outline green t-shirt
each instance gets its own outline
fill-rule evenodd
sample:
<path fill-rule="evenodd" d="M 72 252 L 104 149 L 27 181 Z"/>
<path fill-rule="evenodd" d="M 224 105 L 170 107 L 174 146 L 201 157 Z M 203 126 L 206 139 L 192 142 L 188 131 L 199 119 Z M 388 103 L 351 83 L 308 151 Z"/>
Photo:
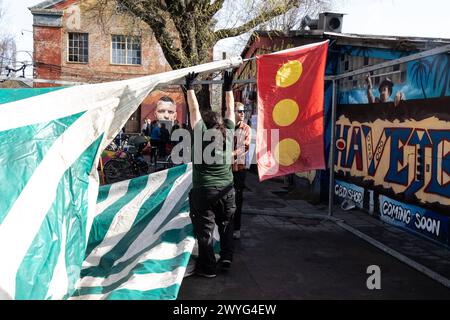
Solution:
<path fill-rule="evenodd" d="M 235 125 L 230 119 L 224 119 L 224 125 L 227 130 L 226 140 L 222 139 L 218 129 L 215 133 L 220 135 L 220 139 L 214 148 L 215 143 L 211 142 L 211 137 L 215 132 L 209 132 L 205 135 L 207 128 L 202 119 L 197 123 L 193 131 L 192 143 L 193 145 L 192 155 L 193 167 L 193 188 L 206 187 L 225 187 L 233 183 L 233 177 L 231 165 L 231 156 Z"/>

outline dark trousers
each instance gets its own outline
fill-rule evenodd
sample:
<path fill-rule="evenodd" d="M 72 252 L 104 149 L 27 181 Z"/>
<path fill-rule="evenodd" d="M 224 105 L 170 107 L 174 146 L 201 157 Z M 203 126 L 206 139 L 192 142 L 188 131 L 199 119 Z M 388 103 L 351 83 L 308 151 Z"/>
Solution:
<path fill-rule="evenodd" d="M 235 194 L 233 185 L 223 188 L 196 188 L 192 189 L 189 195 L 190 207 L 190 215 L 194 229 L 194 234 L 198 242 L 199 254 L 196 269 L 209 273 L 214 273 L 216 268 L 216 260 L 213 247 L 213 233 L 215 224 L 217 224 L 220 237 L 220 256 L 222 260 L 232 260 L 233 256 L 233 225 L 232 220 L 236 209 L 235 202 Z"/>
<path fill-rule="evenodd" d="M 234 230 L 240 230 L 241 228 L 241 217 L 243 201 L 243 193 L 245 186 L 246 170 L 241 170 L 239 171 L 233 172 L 234 179 L 234 183 L 236 202 L 236 212 L 234 218 Z"/>
<path fill-rule="evenodd" d="M 151 139 L 150 143 L 151 145 L 151 152 L 150 156 L 151 160 L 149 161 L 157 163 L 156 162 L 157 154 L 156 150 L 158 149 L 158 154 L 159 152 L 160 144 L 160 140 Z"/>
<path fill-rule="evenodd" d="M 166 156 L 166 142 L 161 140 L 159 144 L 159 150 L 158 150 L 160 158 L 165 158 Z"/>

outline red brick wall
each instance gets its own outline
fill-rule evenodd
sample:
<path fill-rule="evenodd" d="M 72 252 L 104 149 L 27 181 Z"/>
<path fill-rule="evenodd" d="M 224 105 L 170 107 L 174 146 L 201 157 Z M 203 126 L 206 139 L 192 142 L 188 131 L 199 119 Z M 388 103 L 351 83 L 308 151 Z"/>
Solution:
<path fill-rule="evenodd" d="M 52 9 L 64 10 L 62 21 L 62 28 L 34 26 L 34 47 L 36 66 L 36 74 L 37 78 L 91 83 L 120 80 L 164 72 L 171 69 L 164 57 L 161 49 L 149 27 L 143 22 L 131 24 L 124 15 L 113 15 L 103 24 L 99 23 L 99 18 L 86 8 L 86 4 L 82 1 L 76 0 L 69 0 L 56 4 Z M 111 63 L 111 35 L 132 35 L 141 37 L 141 65 L 116 65 Z M 73 63 L 67 61 L 68 32 L 89 33 L 89 63 Z M 75 5 L 78 10 L 73 10 Z"/>
<path fill-rule="evenodd" d="M 40 79 L 61 80 L 66 81 L 94 83 L 121 80 L 170 71 L 171 69 L 166 60 L 161 49 L 149 27 L 143 22 L 131 26 L 124 16 L 113 16 L 103 25 L 99 23 L 98 17 L 87 11 L 83 1 L 75 0 L 69 0 L 56 4 L 52 9 L 64 10 L 62 21 L 62 28 L 34 26 L 34 47 L 36 66 L 36 78 Z M 116 65 L 111 63 L 111 37 L 113 35 L 128 35 L 141 36 L 141 65 Z M 183 92 L 177 88 L 162 88 L 165 92 L 157 91 L 151 94 L 142 104 L 139 122 L 142 122 L 146 115 L 151 115 L 152 120 L 156 101 L 163 95 L 167 95 L 173 98 L 177 104 L 177 117 L 180 122 L 185 122 L 185 104 Z M 89 63 L 73 63 L 67 61 L 68 32 L 89 33 Z M 35 83 L 35 87 L 41 87 L 58 86 L 45 83 Z M 73 6 L 78 6 L 74 12 Z M 80 12 L 79 17 L 75 12 Z"/>
<path fill-rule="evenodd" d="M 41 79 L 48 79 L 55 80 L 61 78 L 61 43 L 62 33 L 61 28 L 34 26 L 34 54 L 36 78 Z M 35 87 L 43 87 L 54 86 L 42 83 L 35 83 Z"/>

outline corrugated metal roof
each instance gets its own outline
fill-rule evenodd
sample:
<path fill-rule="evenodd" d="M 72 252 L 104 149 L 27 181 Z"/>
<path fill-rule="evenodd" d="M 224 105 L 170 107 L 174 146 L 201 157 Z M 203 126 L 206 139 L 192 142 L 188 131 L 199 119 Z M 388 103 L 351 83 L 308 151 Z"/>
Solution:
<path fill-rule="evenodd" d="M 388 49 L 403 51 L 420 51 L 427 50 L 450 43 L 450 39 L 440 38 L 412 37 L 381 35 L 370 35 L 343 33 L 325 32 L 322 30 L 302 30 L 280 31 L 274 30 L 272 31 L 255 31 L 249 39 L 241 55 L 244 57 L 254 41 L 255 37 L 265 37 L 272 38 L 279 37 L 313 39 L 318 39 L 322 40 L 327 39 L 334 40 L 336 45 L 347 45 L 369 47 Z"/>

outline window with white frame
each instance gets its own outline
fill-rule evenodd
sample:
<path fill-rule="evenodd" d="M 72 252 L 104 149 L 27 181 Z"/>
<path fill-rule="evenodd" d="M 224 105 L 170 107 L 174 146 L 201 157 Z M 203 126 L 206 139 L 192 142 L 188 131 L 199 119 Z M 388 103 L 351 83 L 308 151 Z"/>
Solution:
<path fill-rule="evenodd" d="M 88 33 L 68 33 L 68 61 L 73 62 L 88 63 Z"/>
<path fill-rule="evenodd" d="M 112 35 L 112 64 L 117 64 L 140 65 L 141 63 L 141 41 L 139 37 L 126 36 L 120 35 Z"/>

